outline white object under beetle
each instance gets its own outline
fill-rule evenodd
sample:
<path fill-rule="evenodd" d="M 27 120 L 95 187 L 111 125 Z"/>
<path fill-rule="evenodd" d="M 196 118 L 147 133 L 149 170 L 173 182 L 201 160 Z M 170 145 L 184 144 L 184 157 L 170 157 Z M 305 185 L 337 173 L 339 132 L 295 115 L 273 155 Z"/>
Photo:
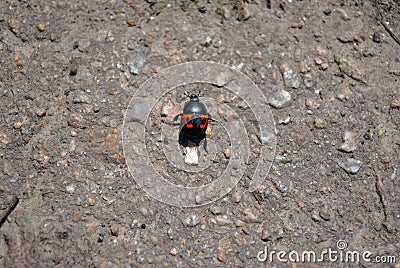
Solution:
<path fill-rule="evenodd" d="M 198 152 L 197 147 L 186 147 L 185 163 L 189 165 L 198 165 Z"/>

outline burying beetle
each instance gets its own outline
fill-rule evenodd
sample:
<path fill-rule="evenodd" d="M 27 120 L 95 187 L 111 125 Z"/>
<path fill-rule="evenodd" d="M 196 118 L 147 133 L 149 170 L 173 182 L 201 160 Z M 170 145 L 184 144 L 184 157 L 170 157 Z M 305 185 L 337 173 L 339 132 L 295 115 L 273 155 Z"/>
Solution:
<path fill-rule="evenodd" d="M 206 107 L 199 99 L 199 96 L 195 94 L 190 94 L 190 100 L 184 104 L 183 113 L 179 114 L 175 116 L 174 121 L 176 121 L 180 115 L 181 117 L 179 137 L 179 144 L 188 149 L 187 154 L 196 154 L 196 156 L 192 155 L 188 157 L 194 158 L 191 160 L 185 157 L 185 162 L 192 164 L 197 164 L 198 159 L 197 154 L 197 149 L 193 150 L 189 148 L 197 148 L 204 139 L 203 147 L 207 152 L 207 145 L 206 132 L 208 125 L 209 120 L 212 120 L 210 114 L 208 114 Z"/>

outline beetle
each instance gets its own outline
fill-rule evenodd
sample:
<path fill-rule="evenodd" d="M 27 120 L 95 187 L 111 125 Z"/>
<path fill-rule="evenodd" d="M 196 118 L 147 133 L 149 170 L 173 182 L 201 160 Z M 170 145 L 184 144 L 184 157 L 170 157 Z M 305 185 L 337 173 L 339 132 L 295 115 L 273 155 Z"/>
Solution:
<path fill-rule="evenodd" d="M 208 125 L 209 120 L 211 120 L 211 115 L 207 111 L 206 106 L 199 100 L 199 96 L 195 94 L 192 94 L 189 96 L 190 100 L 184 104 L 183 113 L 179 114 L 175 116 L 174 121 L 176 121 L 180 115 L 181 117 L 179 139 L 179 143 L 184 147 L 198 147 L 203 140 L 205 141 L 203 145 L 206 152 L 207 151 L 207 147 L 206 132 Z"/>

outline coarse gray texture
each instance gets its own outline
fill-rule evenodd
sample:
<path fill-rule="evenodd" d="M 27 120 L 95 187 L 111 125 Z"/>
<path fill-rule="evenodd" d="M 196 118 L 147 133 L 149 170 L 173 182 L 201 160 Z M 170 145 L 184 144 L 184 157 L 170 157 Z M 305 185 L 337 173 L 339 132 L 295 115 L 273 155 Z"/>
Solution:
<path fill-rule="evenodd" d="M 0 213 L 8 207 L 14 195 L 18 195 L 20 202 L 0 230 L 0 267 L 181 267 L 216 266 L 237 267 L 283 266 L 278 262 L 262 264 L 256 256 L 266 246 L 271 250 L 322 251 L 329 248 L 336 249 L 338 239 L 346 240 L 350 250 L 370 251 L 377 255 L 400 257 L 400 155 L 400 46 L 380 22 L 380 15 L 395 35 L 400 33 L 399 1 L 316 1 L 269 1 L 254 0 L 244 1 L 120 1 L 85 1 L 5 0 L 0 2 L 0 113 Z M 275 161 L 265 183 L 253 193 L 246 191 L 250 178 L 244 177 L 228 195 L 212 204 L 186 209 L 169 206 L 150 197 L 134 182 L 125 163 L 121 140 L 125 109 L 139 86 L 151 76 L 172 65 L 195 60 L 219 62 L 238 69 L 252 79 L 269 99 L 272 90 L 279 88 L 290 93 L 291 101 L 279 109 L 271 107 L 277 126 L 277 145 Z M 340 163 L 348 164 L 348 158 L 363 163 L 357 172 L 346 172 Z M 231 97 L 223 91 L 221 101 L 229 105 Z M 375 267 L 370 262 L 352 266 Z M 317 267 L 334 265 L 326 260 Z M 249 165 L 254 159 L 258 155 L 249 155 Z M 221 161 L 228 161 L 221 150 Z M 340 146 L 350 142 L 350 148 Z M 343 139 L 350 132 L 351 139 Z M 257 136 L 249 138 L 256 143 Z"/>

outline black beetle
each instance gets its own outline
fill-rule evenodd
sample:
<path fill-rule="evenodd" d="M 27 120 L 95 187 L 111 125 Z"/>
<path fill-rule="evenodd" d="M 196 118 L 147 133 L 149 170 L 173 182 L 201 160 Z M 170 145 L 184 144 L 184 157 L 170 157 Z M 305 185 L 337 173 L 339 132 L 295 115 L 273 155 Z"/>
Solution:
<path fill-rule="evenodd" d="M 207 147 L 206 132 L 208 123 L 211 118 L 210 114 L 208 114 L 206 107 L 199 99 L 198 95 L 194 94 L 190 94 L 190 100 L 184 104 L 183 113 L 179 114 L 175 116 L 174 121 L 176 121 L 180 115 L 181 117 L 179 139 L 179 143 L 184 147 L 190 147 L 199 146 L 202 140 L 204 140 L 204 148 L 207 152 Z"/>

